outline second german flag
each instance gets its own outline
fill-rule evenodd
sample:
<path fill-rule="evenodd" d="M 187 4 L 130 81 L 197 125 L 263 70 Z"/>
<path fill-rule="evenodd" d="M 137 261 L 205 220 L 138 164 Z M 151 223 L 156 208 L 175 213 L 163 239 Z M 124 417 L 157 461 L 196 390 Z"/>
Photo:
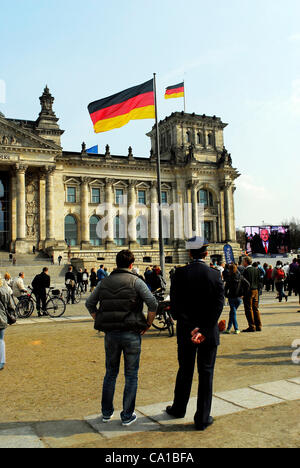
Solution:
<path fill-rule="evenodd" d="M 176 85 L 170 86 L 166 88 L 165 97 L 165 99 L 176 98 L 184 97 L 184 82 L 183 82 Z"/>
<path fill-rule="evenodd" d="M 124 126 L 131 120 L 146 119 L 155 118 L 154 90 L 153 79 L 134 87 L 89 104 L 88 108 L 94 127 L 95 133 L 100 133 Z"/>

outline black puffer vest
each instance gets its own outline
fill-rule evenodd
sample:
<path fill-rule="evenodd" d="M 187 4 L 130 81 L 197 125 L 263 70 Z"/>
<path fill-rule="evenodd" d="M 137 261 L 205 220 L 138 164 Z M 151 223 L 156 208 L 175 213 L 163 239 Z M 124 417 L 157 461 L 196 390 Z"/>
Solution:
<path fill-rule="evenodd" d="M 108 277 L 101 281 L 100 289 L 101 293 L 100 307 L 96 315 L 95 325 L 95 329 L 106 332 L 115 330 L 140 332 L 147 328 L 147 324 L 146 319 L 143 313 L 143 301 L 138 295 L 135 289 L 135 282 L 139 277 L 127 269 L 117 269 Z"/>

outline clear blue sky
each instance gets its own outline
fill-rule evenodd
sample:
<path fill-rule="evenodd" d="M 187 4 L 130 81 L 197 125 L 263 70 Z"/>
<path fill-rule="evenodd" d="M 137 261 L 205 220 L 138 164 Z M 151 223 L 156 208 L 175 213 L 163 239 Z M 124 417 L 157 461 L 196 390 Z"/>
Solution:
<path fill-rule="evenodd" d="M 154 71 L 158 74 L 159 117 L 163 118 L 175 110 L 182 110 L 182 100 L 164 101 L 164 87 L 186 80 L 187 112 L 219 116 L 229 125 L 225 131 L 225 143 L 232 156 L 234 165 L 243 176 L 237 181 L 236 202 L 236 226 L 265 222 L 276 224 L 293 216 L 300 218 L 298 196 L 300 169 L 299 156 L 300 94 L 300 0 L 218 0 L 211 2 L 204 0 L 152 0 L 148 1 L 140 0 L 1 0 L 0 20 L 0 79 L 6 82 L 6 102 L 0 105 L 0 110 L 8 117 L 36 119 L 40 109 L 39 99 L 46 82 L 56 100 L 54 107 L 62 128 L 66 130 L 63 140 L 64 150 L 80 150 L 82 140 L 90 147 L 98 143 L 102 152 L 109 143 L 112 154 L 126 154 L 130 144 L 136 156 L 148 156 L 151 144 L 145 135 L 152 125 L 150 120 L 132 122 L 124 128 L 95 136 L 87 110 L 89 102 L 150 79 Z"/>

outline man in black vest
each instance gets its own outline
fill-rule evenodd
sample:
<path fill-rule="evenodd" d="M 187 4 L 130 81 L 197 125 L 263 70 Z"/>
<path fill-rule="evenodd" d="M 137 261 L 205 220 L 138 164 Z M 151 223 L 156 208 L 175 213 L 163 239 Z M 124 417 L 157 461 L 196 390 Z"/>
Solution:
<path fill-rule="evenodd" d="M 49 271 L 47 267 L 45 267 L 42 272 L 38 275 L 36 275 L 32 282 L 33 292 L 35 294 L 36 298 L 36 306 L 39 318 L 43 315 L 47 315 L 46 310 L 46 299 L 47 301 L 46 294 L 46 289 L 50 287 L 50 280 Z M 42 312 L 41 309 L 41 305 L 42 307 Z"/>
<path fill-rule="evenodd" d="M 201 238 L 196 237 L 187 242 L 186 247 L 190 252 L 191 263 L 185 267 L 177 268 L 171 286 L 171 312 L 173 317 L 177 322 L 177 335 L 179 370 L 177 376 L 173 405 L 166 408 L 168 414 L 177 418 L 184 418 L 191 391 L 196 356 L 199 376 L 197 410 L 194 419 L 196 429 L 204 430 L 213 423 L 213 419 L 210 415 L 212 401 L 213 379 L 214 369 L 219 341 L 219 334 L 218 321 L 224 306 L 224 286 L 218 271 L 208 266 L 205 262 L 208 244 L 204 244 Z"/>
<path fill-rule="evenodd" d="M 123 410 L 121 414 L 122 425 L 128 426 L 137 420 L 134 412 L 137 389 L 138 373 L 141 349 L 141 336 L 150 328 L 155 317 L 158 304 L 156 300 L 149 290 L 145 282 L 137 275 L 131 272 L 135 258 L 131 251 L 124 250 L 119 252 L 116 259 L 117 269 L 101 281 L 86 302 L 86 306 L 95 321 L 95 329 L 105 332 L 106 372 L 103 384 L 102 397 L 102 422 L 110 422 L 114 412 L 113 401 L 116 381 L 119 371 L 121 354 L 124 354 L 125 378 L 125 384 L 123 402 Z M 143 313 L 143 305 L 144 301 L 148 307 L 147 321 Z M 100 303 L 99 311 L 96 307 Z"/>

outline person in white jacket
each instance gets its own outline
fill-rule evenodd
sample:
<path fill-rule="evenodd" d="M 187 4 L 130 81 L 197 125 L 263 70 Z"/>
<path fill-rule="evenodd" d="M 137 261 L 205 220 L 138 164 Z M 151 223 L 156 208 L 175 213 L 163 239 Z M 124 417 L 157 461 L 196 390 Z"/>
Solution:
<path fill-rule="evenodd" d="M 25 273 L 21 272 L 18 277 L 13 282 L 13 295 L 17 298 L 19 299 L 27 293 L 27 291 L 24 284 L 24 274 Z"/>

